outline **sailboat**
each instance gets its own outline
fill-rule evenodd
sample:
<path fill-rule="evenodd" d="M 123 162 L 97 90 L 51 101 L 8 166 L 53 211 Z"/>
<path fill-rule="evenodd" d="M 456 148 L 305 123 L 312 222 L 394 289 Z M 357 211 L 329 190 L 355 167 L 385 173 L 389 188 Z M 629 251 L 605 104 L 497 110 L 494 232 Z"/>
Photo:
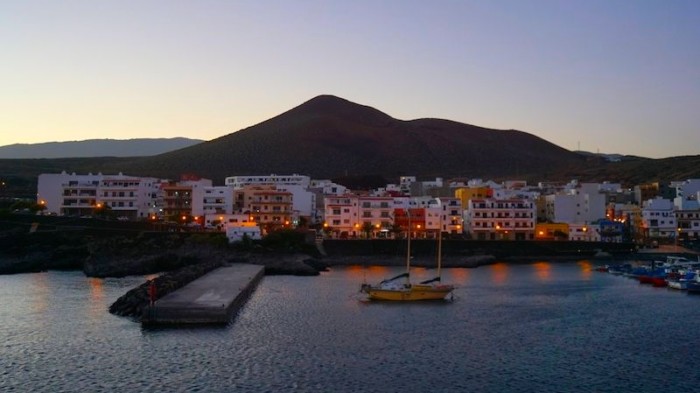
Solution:
<path fill-rule="evenodd" d="M 442 238 L 441 234 L 442 230 L 441 225 L 438 234 L 437 271 L 437 275 L 435 278 L 417 283 L 411 283 L 410 279 L 411 237 L 410 212 L 408 218 L 407 254 L 406 259 L 406 271 L 399 275 L 382 281 L 378 284 L 374 285 L 363 283 L 361 287 L 361 291 L 367 294 L 370 300 L 397 301 L 445 300 L 447 296 L 454 290 L 454 285 L 441 284 L 441 252 Z"/>

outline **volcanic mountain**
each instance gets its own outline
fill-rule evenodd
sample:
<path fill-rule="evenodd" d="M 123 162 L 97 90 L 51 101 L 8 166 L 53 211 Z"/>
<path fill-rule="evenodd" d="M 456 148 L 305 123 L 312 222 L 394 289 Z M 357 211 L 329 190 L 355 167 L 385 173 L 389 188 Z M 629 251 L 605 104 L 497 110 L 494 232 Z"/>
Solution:
<path fill-rule="evenodd" d="M 545 175 L 558 168 L 579 167 L 588 159 L 531 134 L 514 130 L 496 130 L 445 120 L 428 118 L 406 121 L 396 119 L 378 110 L 329 95 L 323 95 L 314 98 L 284 113 L 258 124 L 210 141 L 160 155 L 142 158 L 128 162 L 121 161 L 115 170 L 130 174 L 177 178 L 184 173 L 191 173 L 212 179 L 220 185 L 226 176 L 250 174 L 305 174 L 315 178 L 330 178 L 359 175 L 380 175 L 390 180 L 406 174 L 421 177 L 474 177 L 497 178 L 505 176 L 515 177 L 531 174 Z"/>

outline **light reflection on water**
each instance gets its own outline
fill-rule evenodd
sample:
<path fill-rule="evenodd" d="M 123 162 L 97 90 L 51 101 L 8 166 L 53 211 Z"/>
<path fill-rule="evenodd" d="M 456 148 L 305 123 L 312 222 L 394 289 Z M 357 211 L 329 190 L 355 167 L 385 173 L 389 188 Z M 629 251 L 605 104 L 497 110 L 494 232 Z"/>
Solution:
<path fill-rule="evenodd" d="M 488 267 L 491 271 L 491 280 L 493 284 L 498 286 L 503 285 L 507 282 L 508 278 L 508 264 L 500 262 L 502 263 L 496 263 Z"/>
<path fill-rule="evenodd" d="M 698 371 L 690 360 L 699 341 L 695 332 L 700 316 L 687 310 L 698 310 L 700 298 L 673 291 L 652 289 L 625 278 L 590 271 L 590 261 L 575 263 L 500 264 L 474 269 L 443 269 L 443 282 L 456 283 L 455 302 L 402 304 L 361 301 L 357 290 L 362 281 L 376 282 L 404 271 L 401 267 L 338 267 L 317 277 L 266 276 L 230 326 L 169 329 L 142 329 L 138 323 L 106 313 L 108 305 L 131 288 L 145 282 L 144 276 L 118 279 L 88 279 L 78 272 L 54 272 L 0 277 L 0 391 L 214 391 L 348 391 L 379 392 L 415 389 L 439 391 L 610 391 L 693 390 Z M 432 277 L 434 269 L 416 269 L 415 278 Z"/>
<path fill-rule="evenodd" d="M 540 281 L 545 282 L 550 280 L 551 271 L 551 265 L 546 262 L 536 262 L 531 265 L 535 270 L 536 276 Z"/>

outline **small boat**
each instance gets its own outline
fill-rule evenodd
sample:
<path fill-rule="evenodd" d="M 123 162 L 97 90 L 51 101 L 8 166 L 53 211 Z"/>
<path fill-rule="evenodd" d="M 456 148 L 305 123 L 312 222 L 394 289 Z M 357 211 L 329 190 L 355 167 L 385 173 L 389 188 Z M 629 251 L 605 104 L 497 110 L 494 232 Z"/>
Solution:
<path fill-rule="evenodd" d="M 689 271 L 675 279 L 668 279 L 668 287 L 672 289 L 687 290 L 689 282 L 692 282 L 695 278 L 697 274 L 693 271 Z"/>
<path fill-rule="evenodd" d="M 690 293 L 696 294 L 700 293 L 700 272 L 696 270 L 694 278 L 687 281 L 686 288 L 689 294 Z"/>
<path fill-rule="evenodd" d="M 666 277 L 666 270 L 662 268 L 657 268 L 652 270 L 648 270 L 644 273 L 640 274 L 638 277 L 639 282 L 643 284 L 652 284 L 659 283 L 655 286 L 661 286 L 659 280 L 661 277 L 664 281 Z"/>
<path fill-rule="evenodd" d="M 448 295 L 454 290 L 454 285 L 441 284 L 441 229 L 438 235 L 437 275 L 435 278 L 418 283 L 410 283 L 410 264 L 411 252 L 410 243 L 411 239 L 410 228 L 410 216 L 409 214 L 407 244 L 406 272 L 389 279 L 381 281 L 378 285 L 371 285 L 364 282 L 361 286 L 361 292 L 367 293 L 369 300 L 392 301 L 412 301 L 435 300 L 445 300 Z"/>

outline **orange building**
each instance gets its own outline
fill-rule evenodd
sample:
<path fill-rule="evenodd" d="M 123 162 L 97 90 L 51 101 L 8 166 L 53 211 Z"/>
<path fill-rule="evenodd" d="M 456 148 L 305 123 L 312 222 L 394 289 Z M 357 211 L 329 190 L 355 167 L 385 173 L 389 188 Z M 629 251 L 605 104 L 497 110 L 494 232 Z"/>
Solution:
<path fill-rule="evenodd" d="M 535 226 L 535 240 L 567 240 L 569 232 L 569 225 L 565 223 L 537 223 Z"/>
<path fill-rule="evenodd" d="M 265 229 L 270 230 L 291 225 L 293 218 L 293 194 L 289 192 L 277 190 L 275 186 L 246 186 L 241 189 L 235 191 L 235 198 L 236 202 L 243 212 L 250 215 L 257 224 Z"/>

